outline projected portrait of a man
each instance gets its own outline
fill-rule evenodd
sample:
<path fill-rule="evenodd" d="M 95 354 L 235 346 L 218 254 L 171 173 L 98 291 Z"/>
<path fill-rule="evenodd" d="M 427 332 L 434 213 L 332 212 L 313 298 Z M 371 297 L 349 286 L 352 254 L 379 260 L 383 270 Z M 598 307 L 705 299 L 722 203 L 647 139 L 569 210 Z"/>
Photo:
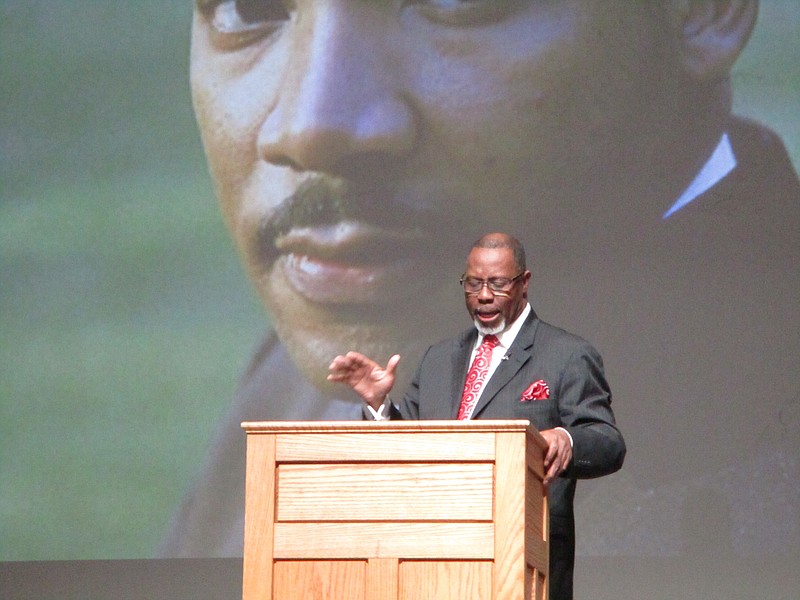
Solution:
<path fill-rule="evenodd" d="M 383 361 L 398 351 L 408 368 L 397 375 L 406 382 L 425 348 L 464 326 L 455 304 L 462 258 L 469 243 L 487 229 L 509 231 L 529 247 L 532 302 L 538 313 L 591 339 L 603 353 L 629 450 L 625 470 L 578 498 L 578 552 L 593 555 L 673 556 L 711 546 L 739 555 L 779 553 L 797 541 L 800 469 L 797 449 L 784 443 L 798 432 L 798 395 L 794 370 L 800 352 L 799 277 L 800 186 L 781 142 L 770 130 L 732 115 L 730 72 L 755 23 L 759 3 L 744 0 L 538 2 L 519 0 L 372 2 L 309 0 L 288 5 L 278 2 L 198 2 L 192 27 L 191 78 L 195 110 L 218 198 L 247 272 L 275 325 L 255 355 L 197 486 L 187 500 L 162 551 L 172 555 L 235 555 L 241 551 L 244 443 L 240 420 L 360 419 L 359 402 L 324 380 L 331 357 L 352 348 Z M 720 515 L 725 526 L 709 537 L 692 525 L 704 513 Z"/>

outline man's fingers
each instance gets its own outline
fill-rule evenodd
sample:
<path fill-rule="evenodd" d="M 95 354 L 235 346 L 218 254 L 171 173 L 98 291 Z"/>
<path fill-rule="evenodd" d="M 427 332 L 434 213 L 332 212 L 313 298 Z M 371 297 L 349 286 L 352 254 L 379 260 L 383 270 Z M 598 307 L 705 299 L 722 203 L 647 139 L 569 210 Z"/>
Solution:
<path fill-rule="evenodd" d="M 544 457 L 544 466 L 546 470 L 544 481 L 545 485 L 549 483 L 561 474 L 568 466 L 572 458 L 572 449 L 567 436 L 564 432 L 557 430 L 545 430 L 541 432 L 548 444 L 547 450 Z"/>
<path fill-rule="evenodd" d="M 394 354 L 389 360 L 386 367 L 386 372 L 393 375 L 401 358 L 399 354 Z"/>
<path fill-rule="evenodd" d="M 553 462 L 553 461 L 556 456 L 556 447 L 552 444 L 548 444 L 548 448 L 543 461 L 546 468 L 549 468 Z"/>
<path fill-rule="evenodd" d="M 543 483 L 546 485 L 553 481 L 558 475 L 558 471 L 557 467 L 555 463 L 554 463 L 547 469 Z"/>

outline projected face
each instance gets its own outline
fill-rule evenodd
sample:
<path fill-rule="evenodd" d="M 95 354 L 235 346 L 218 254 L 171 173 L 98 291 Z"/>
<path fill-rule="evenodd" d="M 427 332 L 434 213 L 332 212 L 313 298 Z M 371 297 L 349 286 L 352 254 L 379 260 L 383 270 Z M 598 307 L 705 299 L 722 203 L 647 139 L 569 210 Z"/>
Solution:
<path fill-rule="evenodd" d="M 668 68 L 649 4 L 625 1 L 537 2 L 520 0 L 414 1 L 300 0 L 286 8 L 282 2 L 198 1 L 192 39 L 192 85 L 194 102 L 210 166 L 225 216 L 251 278 L 294 360 L 309 378 L 322 386 L 331 356 L 353 348 L 379 359 L 396 352 L 412 357 L 429 343 L 468 324 L 457 306 L 463 257 L 473 240 L 489 229 L 529 233 L 532 226 L 567 236 L 563 216 L 571 215 L 576 233 L 580 230 L 579 214 L 588 222 L 605 210 L 604 183 L 638 178 L 629 158 L 646 156 L 656 137 L 651 122 L 671 132 L 669 118 L 652 119 L 653 113 L 671 102 Z M 657 61 L 663 67 L 657 80 L 649 81 L 647 67 Z"/>

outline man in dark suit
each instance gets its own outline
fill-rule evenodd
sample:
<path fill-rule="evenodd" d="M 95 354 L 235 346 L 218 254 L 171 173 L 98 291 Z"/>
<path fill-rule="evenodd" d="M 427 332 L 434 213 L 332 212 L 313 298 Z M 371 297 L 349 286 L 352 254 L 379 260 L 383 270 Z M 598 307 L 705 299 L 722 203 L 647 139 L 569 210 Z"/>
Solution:
<path fill-rule="evenodd" d="M 329 380 L 347 383 L 362 397 L 370 414 L 377 418 L 432 419 L 497 418 L 529 418 L 547 442 L 545 483 L 549 484 L 551 534 L 550 573 L 551 599 L 571 599 L 575 541 L 573 503 L 577 478 L 591 478 L 613 473 L 622 466 L 626 446 L 610 408 L 611 396 L 598 352 L 584 340 L 539 320 L 527 301 L 531 273 L 526 268 L 524 251 L 519 241 L 505 234 L 487 234 L 473 245 L 462 280 L 466 304 L 475 326 L 459 336 L 428 348 L 400 405 L 394 405 L 387 397 L 394 384 L 399 355 L 394 355 L 384 367 L 364 355 L 354 351 L 335 357 L 330 366 Z"/>

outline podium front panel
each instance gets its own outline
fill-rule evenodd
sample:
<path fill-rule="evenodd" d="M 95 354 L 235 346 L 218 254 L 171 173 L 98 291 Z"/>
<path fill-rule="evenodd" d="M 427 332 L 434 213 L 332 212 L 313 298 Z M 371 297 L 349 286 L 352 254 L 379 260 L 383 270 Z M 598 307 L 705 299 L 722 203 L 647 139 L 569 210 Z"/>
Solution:
<path fill-rule="evenodd" d="M 545 600 L 547 581 L 547 497 L 542 481 L 543 438 L 525 421 L 331 422 L 327 423 L 249 422 L 242 425 L 247 433 L 247 463 L 243 597 L 247 600 L 465 600 Z"/>

